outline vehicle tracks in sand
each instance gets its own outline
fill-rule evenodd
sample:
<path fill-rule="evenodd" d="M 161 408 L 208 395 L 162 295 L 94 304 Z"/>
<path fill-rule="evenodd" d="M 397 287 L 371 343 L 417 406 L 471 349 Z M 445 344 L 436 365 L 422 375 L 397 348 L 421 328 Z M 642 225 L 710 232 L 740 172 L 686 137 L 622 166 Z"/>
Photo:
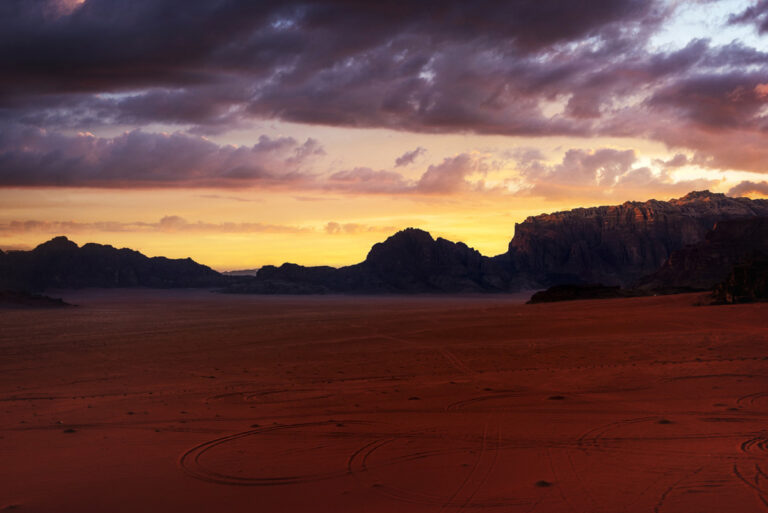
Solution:
<path fill-rule="evenodd" d="M 484 427 L 480 439 L 470 446 L 462 446 L 454 440 L 447 438 L 441 441 L 435 449 L 411 453 L 398 446 L 405 439 L 421 439 L 426 433 L 413 432 L 377 439 L 366 444 L 351 455 L 348 460 L 348 470 L 361 484 L 390 499 L 411 504 L 439 506 L 441 513 L 450 510 L 459 512 L 472 508 L 508 507 L 530 505 L 530 500 L 498 496 L 482 496 L 482 491 L 494 472 L 501 447 L 501 431 L 498 423 L 490 421 Z M 472 464 L 465 470 L 466 474 L 459 481 L 451 493 L 444 494 L 388 482 L 387 476 L 381 469 L 406 462 L 453 454 L 475 454 Z M 432 441 L 436 441 L 434 435 L 427 435 Z"/>
<path fill-rule="evenodd" d="M 201 443 L 184 452 L 180 457 L 178 461 L 180 467 L 189 476 L 202 481 L 216 484 L 242 486 L 268 486 L 297 484 L 342 477 L 348 474 L 348 469 L 344 467 L 343 460 L 339 462 L 338 468 L 322 472 L 299 472 L 275 475 L 245 476 L 214 469 L 203 461 L 203 457 L 211 454 L 216 450 L 248 438 L 284 430 L 295 430 L 299 432 L 327 428 L 338 428 L 329 433 L 320 433 L 320 438 L 339 438 L 338 427 L 350 425 L 355 426 L 371 424 L 365 421 L 353 420 L 330 420 L 273 426 L 245 431 L 221 437 Z M 365 436 L 361 433 L 352 432 L 349 436 Z"/>
<path fill-rule="evenodd" d="M 734 463 L 732 470 L 733 475 L 753 492 L 764 508 L 768 509 L 768 483 L 765 482 L 768 480 L 768 475 L 758 463 L 750 465 L 746 465 L 738 463 Z"/>

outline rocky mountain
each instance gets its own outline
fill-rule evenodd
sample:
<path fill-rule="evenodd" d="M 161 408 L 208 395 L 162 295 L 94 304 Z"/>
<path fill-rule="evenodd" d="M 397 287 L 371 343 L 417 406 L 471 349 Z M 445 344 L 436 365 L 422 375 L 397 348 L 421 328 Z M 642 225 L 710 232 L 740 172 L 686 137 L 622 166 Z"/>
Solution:
<path fill-rule="evenodd" d="M 658 269 L 674 251 L 704 239 L 706 233 L 717 223 L 724 220 L 768 215 L 768 200 L 752 200 L 748 198 L 733 198 L 707 191 L 698 191 L 670 201 L 627 202 L 621 205 L 583 208 L 531 217 L 516 225 L 514 237 L 510 243 L 508 253 L 495 257 L 496 261 L 506 266 L 509 272 L 525 276 L 541 286 L 569 283 L 601 283 L 607 285 L 628 285 Z"/>
<path fill-rule="evenodd" d="M 322 267 L 305 267 L 294 264 L 284 264 L 280 267 L 268 266 L 262 267 L 254 281 L 241 282 L 230 287 L 227 291 L 236 292 L 294 293 L 445 293 L 500 292 L 516 289 L 519 285 L 504 267 L 461 242 L 456 243 L 440 238 L 435 239 L 426 231 L 409 228 L 390 237 L 385 241 L 374 245 L 363 262 L 342 268 Z"/>
<path fill-rule="evenodd" d="M 507 253 L 489 259 L 462 242 L 455 243 L 414 228 L 406 229 L 373 246 L 364 261 L 347 267 L 306 267 L 290 263 L 260 268 L 256 276 L 224 276 L 191 260 L 151 259 L 135 251 L 96 244 L 80 246 L 60 236 L 28 252 L 0 252 L 0 289 L 22 287 L 30 290 L 88 287 L 222 287 L 228 292 L 281 294 L 352 293 L 461 293 L 506 292 L 564 284 L 631 285 L 665 265 L 656 279 L 676 288 L 686 275 L 696 274 L 701 280 L 684 286 L 698 288 L 722 280 L 738 258 L 725 256 L 731 252 L 743 254 L 743 242 L 759 236 L 747 230 L 764 230 L 763 224 L 728 224 L 732 221 L 768 216 L 768 200 L 736 199 L 702 190 L 670 201 L 627 202 L 621 205 L 584 208 L 530 217 L 517 225 Z M 718 227 L 705 249 L 675 253 L 705 240 L 706 235 L 717 223 Z"/>
<path fill-rule="evenodd" d="M 725 280 L 735 265 L 762 257 L 768 257 L 768 216 L 755 218 L 735 219 L 718 222 L 701 242 L 687 246 L 672 253 L 669 258 L 659 270 L 640 281 L 639 288 L 649 290 L 708 290 Z"/>
<path fill-rule="evenodd" d="M 219 273 L 190 259 L 170 259 L 162 257 L 151 258 L 131 249 L 117 249 L 111 246 L 91 243 L 79 246 L 62 235 L 42 244 L 30 251 L 9 251 L 0 255 L 0 289 L 31 290 L 35 291 L 56 288 L 112 287 L 133 287 L 137 286 L 163 288 L 188 287 L 210 287 L 223 285 L 226 281 Z"/>
<path fill-rule="evenodd" d="M 768 216 L 768 201 L 729 197 L 700 190 L 670 201 L 627 202 L 621 205 L 584 208 L 530 217 L 517 225 L 507 253 L 491 258 L 486 257 L 462 243 L 454 243 L 441 238 L 435 239 L 427 232 L 411 228 L 398 233 L 373 247 L 363 263 L 337 269 L 330 267 L 305 267 L 294 264 L 263 267 L 253 281 L 235 283 L 227 290 L 235 292 L 275 293 L 402 293 L 508 292 L 528 288 L 542 288 L 563 284 L 584 284 L 598 283 L 608 286 L 627 286 L 658 269 L 676 251 L 688 245 L 700 242 L 715 224 L 727 220 Z"/>

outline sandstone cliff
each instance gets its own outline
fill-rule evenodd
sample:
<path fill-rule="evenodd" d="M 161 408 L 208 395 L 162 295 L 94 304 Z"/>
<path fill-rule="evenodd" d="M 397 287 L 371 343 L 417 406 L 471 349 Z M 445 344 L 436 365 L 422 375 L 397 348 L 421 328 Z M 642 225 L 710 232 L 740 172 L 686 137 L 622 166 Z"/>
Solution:
<path fill-rule="evenodd" d="M 531 217 L 516 225 L 514 237 L 510 243 L 508 253 L 495 259 L 507 265 L 513 272 L 525 275 L 542 286 L 564 283 L 601 283 L 607 285 L 630 285 L 641 277 L 657 270 L 673 252 L 687 245 L 699 242 L 717 222 L 729 219 L 759 216 L 768 216 L 768 200 L 752 200 L 748 198 L 733 198 L 705 191 L 690 193 L 681 198 L 669 201 L 627 202 L 621 205 L 583 208 Z"/>
<path fill-rule="evenodd" d="M 734 219 L 718 222 L 701 242 L 687 246 L 671 254 L 669 258 L 659 270 L 640 281 L 639 287 L 643 289 L 668 290 L 682 289 L 701 290 L 708 290 L 726 278 L 735 265 L 764 256 L 768 256 L 768 216 L 742 219 Z"/>

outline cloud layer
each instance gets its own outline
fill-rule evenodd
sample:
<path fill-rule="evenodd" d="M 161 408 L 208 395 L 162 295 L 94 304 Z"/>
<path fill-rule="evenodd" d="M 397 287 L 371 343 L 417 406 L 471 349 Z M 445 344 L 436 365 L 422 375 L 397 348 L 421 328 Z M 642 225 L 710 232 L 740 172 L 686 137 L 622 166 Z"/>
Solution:
<path fill-rule="evenodd" d="M 180 133 L 148 133 L 137 129 L 112 138 L 101 138 L 88 133 L 68 135 L 36 129 L 28 129 L 0 133 L 0 186 L 147 187 L 183 186 L 188 187 L 228 187 L 283 184 L 308 178 L 302 167 L 306 161 L 324 152 L 317 141 L 308 139 L 302 143 L 290 137 L 272 138 L 261 136 L 256 144 L 249 147 L 243 146 L 218 145 L 202 137 Z"/>
<path fill-rule="evenodd" d="M 657 0 L 595 0 L 587 3 L 545 0 L 506 2 L 425 1 L 393 4 L 334 0 L 305 1 L 193 0 L 6 0 L 0 4 L 0 186 L 31 186 L 230 187 L 311 182 L 309 160 L 323 152 L 317 141 L 265 137 L 252 146 L 221 146 L 202 138 L 269 119 L 344 127 L 376 127 L 417 132 L 525 135 L 624 136 L 652 139 L 686 151 L 699 166 L 768 172 L 768 52 L 737 40 L 722 46 L 700 37 L 675 47 L 653 45 L 652 38 L 677 16 L 680 3 Z M 435 195 L 464 190 L 469 174 L 484 172 L 460 155 L 450 162 L 435 163 L 415 182 L 392 171 L 360 167 L 337 172 L 324 187 L 376 192 L 414 190 Z M 611 155 L 612 163 L 599 166 L 597 185 L 653 179 L 643 171 L 623 167 L 630 156 Z M 751 26 L 760 34 L 768 32 L 768 2 L 762 0 L 725 16 L 728 26 Z M 606 153 L 570 156 L 563 164 L 575 186 Z M 166 135 L 136 128 L 110 139 L 72 133 L 118 126 L 143 127 L 151 124 L 177 127 Z M 394 168 L 418 164 L 425 150 L 420 147 L 398 156 Z M 565 171 L 551 170 L 551 178 L 566 178 Z"/>

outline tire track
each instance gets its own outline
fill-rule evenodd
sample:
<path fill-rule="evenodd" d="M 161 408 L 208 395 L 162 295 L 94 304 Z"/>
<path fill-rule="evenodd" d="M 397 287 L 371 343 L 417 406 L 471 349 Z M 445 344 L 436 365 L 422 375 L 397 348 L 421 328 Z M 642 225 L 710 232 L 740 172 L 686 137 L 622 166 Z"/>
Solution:
<path fill-rule="evenodd" d="M 685 480 L 690 478 L 698 474 L 705 467 L 701 466 L 693 471 L 684 475 L 679 479 L 673 483 L 666 489 L 662 493 L 654 507 L 654 513 L 660 513 L 661 509 L 670 493 L 677 489 L 681 483 Z"/>
<path fill-rule="evenodd" d="M 374 491 L 391 499 L 412 504 L 439 506 L 441 512 L 454 508 L 476 508 L 529 505 L 529 501 L 503 497 L 475 500 L 476 495 L 485 484 L 493 472 L 501 445 L 501 430 L 497 430 L 496 439 L 491 443 L 487 424 L 479 441 L 479 453 L 468 473 L 449 496 L 423 491 L 407 489 L 379 482 L 373 475 L 371 479 L 365 479 L 363 476 L 383 467 L 431 456 L 441 456 L 446 454 L 472 452 L 469 448 L 440 449 L 406 454 L 371 465 L 370 460 L 374 454 L 385 450 L 393 444 L 405 438 L 423 438 L 423 434 L 417 433 L 381 438 L 368 443 L 354 452 L 348 459 L 347 466 L 348 472 L 354 475 L 362 485 L 373 488 Z M 489 458 L 488 454 L 492 449 L 494 455 Z"/>
<path fill-rule="evenodd" d="M 199 480 L 215 484 L 245 486 L 267 486 L 296 484 L 341 477 L 348 473 L 341 465 L 339 471 L 264 477 L 245 477 L 218 472 L 205 466 L 201 460 L 206 453 L 223 445 L 260 434 L 282 430 L 320 427 L 337 425 L 337 421 L 322 421 L 320 422 L 310 422 L 255 429 L 229 435 L 204 442 L 184 452 L 179 459 L 179 464 L 182 470 L 189 476 Z M 345 420 L 344 424 L 362 425 L 370 423 L 362 421 Z"/>
<path fill-rule="evenodd" d="M 762 474 L 762 470 L 756 463 L 755 468 L 756 473 L 754 474 L 753 481 L 751 481 L 745 477 L 744 472 L 740 470 L 739 464 L 734 464 L 732 470 L 732 471 L 736 478 L 752 490 L 766 509 L 768 509 L 768 491 L 759 485 L 759 475 Z"/>

